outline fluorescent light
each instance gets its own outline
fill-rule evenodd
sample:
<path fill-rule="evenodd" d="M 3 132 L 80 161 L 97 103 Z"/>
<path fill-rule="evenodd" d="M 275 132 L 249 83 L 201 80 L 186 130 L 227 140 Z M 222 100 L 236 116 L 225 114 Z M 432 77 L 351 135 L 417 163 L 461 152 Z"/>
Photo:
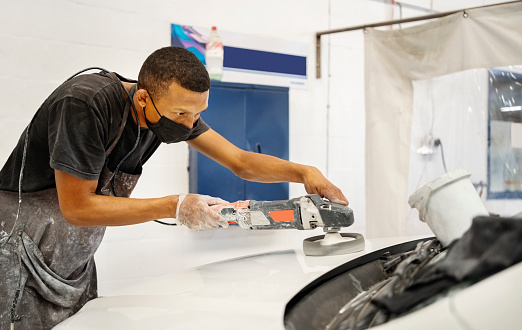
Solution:
<path fill-rule="evenodd" d="M 504 107 L 500 108 L 500 111 L 503 112 L 521 111 L 522 111 L 522 106 L 513 106 L 511 107 Z"/>

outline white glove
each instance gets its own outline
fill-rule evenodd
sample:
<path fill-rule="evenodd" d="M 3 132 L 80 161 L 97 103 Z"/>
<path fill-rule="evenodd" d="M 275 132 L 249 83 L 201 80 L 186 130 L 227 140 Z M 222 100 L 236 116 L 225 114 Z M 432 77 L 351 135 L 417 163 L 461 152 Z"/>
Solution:
<path fill-rule="evenodd" d="M 191 194 L 180 194 L 177 205 L 176 216 L 177 223 L 185 225 L 192 230 L 199 231 L 207 229 L 217 228 L 221 226 L 224 228 L 228 227 L 228 221 L 219 213 L 209 207 L 213 205 L 227 203 L 227 201 L 218 198 L 205 195 Z"/>

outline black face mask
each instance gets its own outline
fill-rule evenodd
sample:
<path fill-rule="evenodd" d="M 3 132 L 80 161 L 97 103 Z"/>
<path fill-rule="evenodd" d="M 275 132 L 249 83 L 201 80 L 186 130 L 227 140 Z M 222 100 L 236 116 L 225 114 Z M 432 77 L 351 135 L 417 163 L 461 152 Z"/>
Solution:
<path fill-rule="evenodd" d="M 161 117 L 159 121 L 155 124 L 150 123 L 146 117 L 144 107 L 144 114 L 146 123 L 148 127 L 158 138 L 161 142 L 169 144 L 172 143 L 176 143 L 186 141 L 190 136 L 194 130 L 194 128 L 190 129 L 183 125 L 175 122 L 161 115 L 157 109 L 149 93 L 149 96 L 157 112 Z"/>

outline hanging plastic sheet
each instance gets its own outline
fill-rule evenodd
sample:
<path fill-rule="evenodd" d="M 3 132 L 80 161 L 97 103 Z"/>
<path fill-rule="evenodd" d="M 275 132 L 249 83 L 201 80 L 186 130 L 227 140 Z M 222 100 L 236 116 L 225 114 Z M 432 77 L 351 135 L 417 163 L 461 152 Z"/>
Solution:
<path fill-rule="evenodd" d="M 489 167 L 488 180 L 488 199 L 522 199 L 522 66 L 512 67 L 489 69 L 488 79 L 489 137 L 489 152 L 488 163 Z"/>
<path fill-rule="evenodd" d="M 448 169 L 467 168 L 472 172 L 472 180 L 479 189 L 487 189 L 488 176 L 489 120 L 489 68 L 522 65 L 522 32 L 517 25 L 522 15 L 522 3 L 513 3 L 494 7 L 480 8 L 458 13 L 418 26 L 402 30 L 384 31 L 368 29 L 365 34 L 366 152 L 366 216 L 368 237 L 402 236 L 408 234 L 428 233 L 423 224 L 409 220 L 416 217 L 407 204 L 409 194 L 425 183 L 434 179 L 444 172 L 444 164 Z M 488 211 L 508 215 L 507 204 L 487 200 Z M 442 161 L 441 147 L 445 153 L 445 165 Z M 515 214 L 517 206 L 511 205 L 512 210 Z"/>
<path fill-rule="evenodd" d="M 413 111 L 410 150 L 408 196 L 423 185 L 446 172 L 461 168 L 466 169 L 472 174 L 470 179 L 490 212 L 508 217 L 522 209 L 522 146 L 517 132 L 522 122 L 522 66 L 514 65 L 509 67 L 486 69 L 473 69 L 424 80 L 413 81 Z M 413 209 L 408 212 L 406 227 L 407 233 L 429 232 L 424 223 L 418 222 L 418 212 Z"/>

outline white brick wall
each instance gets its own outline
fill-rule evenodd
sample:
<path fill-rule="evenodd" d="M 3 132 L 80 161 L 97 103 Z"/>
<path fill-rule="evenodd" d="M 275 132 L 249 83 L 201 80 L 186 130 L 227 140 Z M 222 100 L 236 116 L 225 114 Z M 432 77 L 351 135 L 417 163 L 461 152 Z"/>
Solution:
<path fill-rule="evenodd" d="M 313 165 L 324 171 L 345 192 L 355 212 L 356 222 L 352 230 L 364 232 L 364 139 L 363 40 L 361 31 L 331 37 L 330 81 L 328 86 L 327 39 L 323 37 L 323 79 L 315 80 L 315 32 L 335 28 L 390 19 L 389 6 L 377 1 L 365 0 L 348 1 L 344 0 L 256 0 L 244 1 L 222 0 L 175 1 L 99 0 L 18 0 L 3 3 L 0 24 L 0 130 L 2 137 L 0 148 L 0 164 L 5 161 L 27 123 L 46 96 L 59 84 L 76 71 L 91 66 L 100 66 L 130 77 L 136 77 L 142 62 L 151 51 L 170 44 L 170 23 L 204 26 L 216 25 L 224 30 L 307 43 L 309 47 L 308 63 L 309 81 L 307 90 L 291 90 L 290 95 L 290 160 Z M 266 232 L 247 232 L 237 228 L 194 233 L 182 228 L 173 228 L 150 223 L 109 229 L 97 255 L 100 295 L 115 293 L 120 287 L 143 279 L 222 259 L 284 248 L 299 248 L 303 238 L 321 233 L 290 231 Z M 162 146 L 149 162 L 135 192 L 135 197 L 156 197 L 188 190 L 188 154 L 186 144 Z M 292 184 L 290 190 L 292 197 L 306 193 L 300 185 Z M 326 123 L 326 106 L 329 94 L 330 122 Z M 327 126 L 329 131 L 329 152 L 326 148 Z M 451 7 L 450 0 L 437 2 Z M 333 17 L 327 15 L 330 1 Z M 480 6 L 482 1 L 465 1 Z M 404 15 L 419 15 L 405 10 Z M 423 1 L 423 6 L 429 6 L 429 1 Z"/>

